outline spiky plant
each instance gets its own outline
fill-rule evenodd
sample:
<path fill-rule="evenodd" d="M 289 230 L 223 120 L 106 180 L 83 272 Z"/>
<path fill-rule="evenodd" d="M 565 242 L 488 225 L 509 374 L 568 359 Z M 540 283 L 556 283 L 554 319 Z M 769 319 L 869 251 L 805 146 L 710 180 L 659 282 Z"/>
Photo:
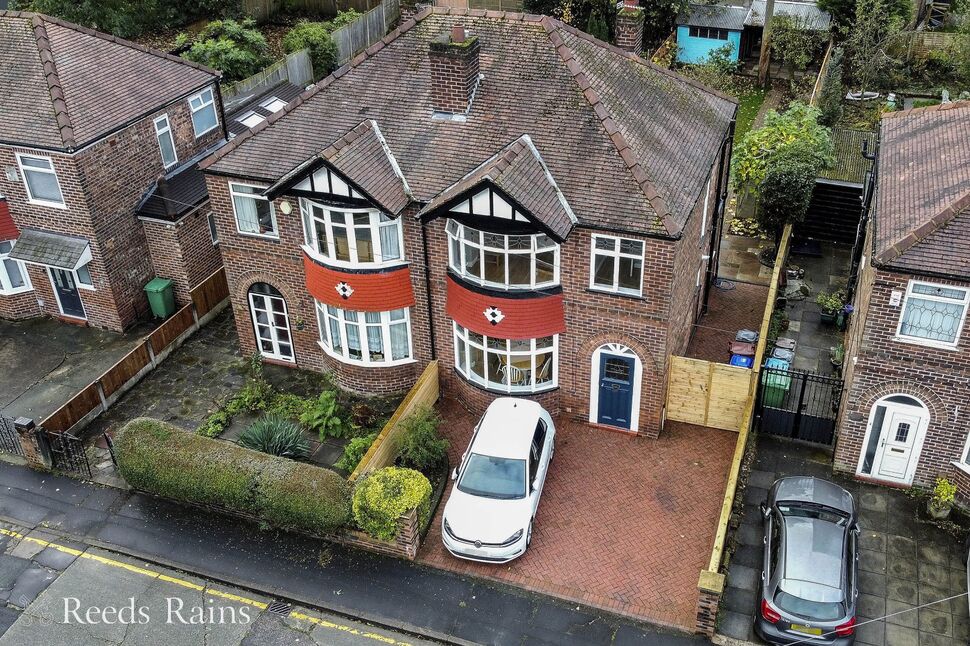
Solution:
<path fill-rule="evenodd" d="M 309 444 L 298 425 L 286 419 L 276 415 L 267 415 L 255 421 L 241 434 L 239 442 L 241 446 L 273 455 L 295 459 L 305 458 L 309 453 Z"/>

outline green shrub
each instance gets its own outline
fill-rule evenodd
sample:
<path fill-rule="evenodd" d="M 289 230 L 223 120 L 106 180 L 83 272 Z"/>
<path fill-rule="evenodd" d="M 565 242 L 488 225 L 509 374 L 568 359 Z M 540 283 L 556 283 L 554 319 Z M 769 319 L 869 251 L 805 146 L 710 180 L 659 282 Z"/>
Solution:
<path fill-rule="evenodd" d="M 272 524 L 315 533 L 331 531 L 349 522 L 350 493 L 348 484 L 336 473 L 307 464 L 265 454 L 222 441 L 209 439 L 182 431 L 158 420 L 136 419 L 126 425 L 115 440 L 116 457 L 121 474 L 133 488 L 153 494 L 186 502 L 211 505 L 253 515 Z"/>
<path fill-rule="evenodd" d="M 316 533 L 331 531 L 346 525 L 350 517 L 350 488 L 347 481 L 334 472 L 304 463 L 288 461 L 276 463 L 263 471 L 259 482 L 261 509 L 261 516 L 267 521 L 275 525 L 307 530 Z"/>
<path fill-rule="evenodd" d="M 166 497 L 193 503 L 215 505 L 252 513 L 257 512 L 256 488 L 259 471 L 275 458 L 228 443 L 185 432 L 159 421 L 141 418 L 126 424 L 115 441 L 116 456 L 120 473 L 133 488 Z"/>
<path fill-rule="evenodd" d="M 374 433 L 366 436 L 354 437 L 349 442 L 344 448 L 343 456 L 333 465 L 337 468 L 347 472 L 352 472 L 356 468 L 375 440 L 378 434 Z"/>
<path fill-rule="evenodd" d="M 255 28 L 255 21 L 216 20 L 209 23 L 198 35 L 187 51 L 181 55 L 188 59 L 221 71 L 225 80 L 229 82 L 241 80 L 255 74 L 269 64 L 267 39 Z M 180 42 L 188 40 L 181 37 Z"/>
<path fill-rule="evenodd" d="M 309 443 L 298 425 L 284 418 L 274 415 L 268 415 L 253 422 L 241 435 L 239 439 L 239 444 L 244 447 L 272 455 L 294 459 L 303 459 L 309 454 Z"/>
<path fill-rule="evenodd" d="M 202 436 L 209 438 L 215 438 L 222 434 L 231 422 L 232 418 L 224 409 L 220 409 L 211 414 L 201 426 L 197 429 L 197 433 Z"/>
<path fill-rule="evenodd" d="M 317 400 L 311 404 L 300 418 L 300 423 L 310 430 L 318 433 L 319 439 L 322 441 L 330 437 L 344 437 L 350 429 L 350 425 L 344 423 L 340 416 L 342 412 L 337 400 L 337 395 L 335 391 L 323 391 Z"/>
<path fill-rule="evenodd" d="M 338 53 L 337 47 L 331 36 L 331 30 L 330 23 L 301 21 L 291 30 L 287 33 L 282 42 L 284 49 L 288 54 L 306 48 L 312 65 L 314 78 L 318 80 L 328 75 L 337 67 Z"/>
<path fill-rule="evenodd" d="M 313 405 L 313 400 L 290 393 L 278 393 L 271 398 L 265 409 L 267 413 L 280 416 L 286 419 L 297 420 Z"/>
<path fill-rule="evenodd" d="M 419 521 L 423 526 L 430 514 L 430 499 L 432 488 L 427 478 L 418 471 L 397 467 L 386 467 L 370 474 L 358 482 L 353 494 L 352 505 L 353 517 L 360 528 L 370 536 L 383 540 L 392 540 L 397 534 L 397 520 L 402 514 L 417 508 Z"/>
<path fill-rule="evenodd" d="M 441 420 L 432 408 L 422 408 L 413 413 L 401 422 L 402 431 L 398 448 L 398 461 L 401 466 L 412 468 L 427 474 L 445 460 L 449 444 L 447 440 L 440 437 L 438 430 Z"/>

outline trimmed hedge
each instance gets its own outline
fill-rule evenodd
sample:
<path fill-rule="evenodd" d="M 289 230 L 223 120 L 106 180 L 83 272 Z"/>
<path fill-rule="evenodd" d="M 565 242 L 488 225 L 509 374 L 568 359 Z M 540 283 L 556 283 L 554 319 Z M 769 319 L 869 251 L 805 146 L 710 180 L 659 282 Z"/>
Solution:
<path fill-rule="evenodd" d="M 315 533 L 331 531 L 346 525 L 349 520 L 350 486 L 336 473 L 320 468 L 269 455 L 217 440 L 186 432 L 156 420 L 142 418 L 131 421 L 121 429 L 114 443 L 119 472 L 133 488 L 157 495 L 190 503 L 215 506 L 256 516 L 273 524 Z"/>
<path fill-rule="evenodd" d="M 370 536 L 383 540 L 393 540 L 397 533 L 397 518 L 412 509 L 417 509 L 419 522 L 422 527 L 430 515 L 430 500 L 432 489 L 430 482 L 423 474 L 412 469 L 396 467 L 385 467 L 370 474 L 358 482 L 353 494 L 352 508 L 354 517 L 359 527 Z"/>

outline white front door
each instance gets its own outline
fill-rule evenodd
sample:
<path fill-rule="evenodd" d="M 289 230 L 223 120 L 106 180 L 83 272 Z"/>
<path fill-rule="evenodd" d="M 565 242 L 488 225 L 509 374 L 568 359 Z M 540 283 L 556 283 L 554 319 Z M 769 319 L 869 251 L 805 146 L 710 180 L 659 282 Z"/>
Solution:
<path fill-rule="evenodd" d="M 880 479 L 907 483 L 911 482 L 922 434 L 925 429 L 922 426 L 924 418 L 905 409 L 890 407 L 886 412 L 881 430 L 881 434 L 871 474 Z M 879 432 L 878 428 L 871 432 Z"/>
<path fill-rule="evenodd" d="M 282 297 L 263 293 L 258 293 L 251 291 L 249 295 L 250 299 L 251 313 L 260 352 L 264 357 L 291 362 L 294 360 L 293 347 L 288 322 L 288 317 L 285 302 Z"/>

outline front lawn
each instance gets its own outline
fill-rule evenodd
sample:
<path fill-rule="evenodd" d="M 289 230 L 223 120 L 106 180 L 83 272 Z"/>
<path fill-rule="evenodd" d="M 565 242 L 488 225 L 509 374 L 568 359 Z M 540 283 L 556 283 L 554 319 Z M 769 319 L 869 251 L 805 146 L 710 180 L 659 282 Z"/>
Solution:
<path fill-rule="evenodd" d="M 743 137 L 752 127 L 759 111 L 767 96 L 767 90 L 755 88 L 740 95 L 739 100 L 739 105 L 736 120 L 734 139 L 735 146 Z"/>

